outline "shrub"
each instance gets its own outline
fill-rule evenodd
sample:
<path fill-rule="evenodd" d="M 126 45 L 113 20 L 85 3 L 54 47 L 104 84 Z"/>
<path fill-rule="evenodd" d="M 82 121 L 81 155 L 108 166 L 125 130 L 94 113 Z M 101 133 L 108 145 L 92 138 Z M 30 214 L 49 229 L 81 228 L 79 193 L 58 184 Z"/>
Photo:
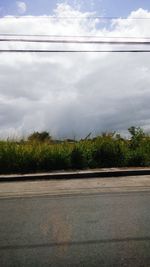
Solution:
<path fill-rule="evenodd" d="M 85 167 L 86 166 L 86 162 L 83 151 L 82 152 L 81 148 L 77 147 L 74 147 L 71 153 L 71 167 L 74 169 L 81 169 Z"/>
<path fill-rule="evenodd" d="M 130 155 L 128 163 L 128 166 L 133 166 L 138 167 L 142 166 L 140 167 L 145 167 L 150 165 L 150 159 L 148 155 L 143 151 L 141 149 L 137 149 L 137 150 L 131 152 Z"/>
<path fill-rule="evenodd" d="M 28 136 L 28 141 L 35 142 L 47 142 L 52 141 L 52 139 L 48 132 L 44 131 L 42 132 L 38 133 L 40 132 L 35 132 Z"/>
<path fill-rule="evenodd" d="M 124 166 L 126 161 L 127 155 L 127 148 L 125 144 L 121 141 L 118 141 L 110 139 L 107 139 L 105 140 L 97 146 L 96 144 L 95 149 L 93 153 L 93 158 L 95 162 L 97 167 L 115 167 Z"/>

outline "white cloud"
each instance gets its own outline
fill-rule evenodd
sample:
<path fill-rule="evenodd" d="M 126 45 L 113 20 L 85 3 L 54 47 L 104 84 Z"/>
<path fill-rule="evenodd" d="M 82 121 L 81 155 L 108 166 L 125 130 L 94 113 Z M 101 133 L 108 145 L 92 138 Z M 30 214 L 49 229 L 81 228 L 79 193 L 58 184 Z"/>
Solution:
<path fill-rule="evenodd" d="M 27 134 L 35 130 L 49 130 L 52 134 L 60 137 L 73 136 L 85 136 L 90 132 L 97 133 L 107 130 L 114 130 L 123 131 L 132 125 L 139 125 L 149 129 L 150 121 L 150 109 L 149 105 L 150 97 L 150 65 L 149 54 L 114 54 L 108 53 L 102 54 L 98 53 L 94 54 L 61 54 L 57 53 L 45 54 L 38 54 L 0 54 L 0 135 L 19 134 Z M 112 29 L 98 28 L 97 21 L 64 19 L 63 21 L 59 19 L 51 20 L 47 18 L 23 17 L 19 19 L 12 17 L 9 19 L 0 19 L 0 33 L 8 32 L 13 33 L 63 35 L 88 35 L 93 34 L 97 36 L 130 36 L 128 37 L 136 36 L 140 37 L 149 36 L 149 21 L 139 20 L 130 20 L 126 21 L 121 19 L 113 21 Z M 66 49 L 70 48 L 81 49 L 81 45 L 65 45 L 32 44 L 7 43 L 0 44 L 0 48 L 48 48 L 57 49 L 61 48 Z M 64 4 L 60 4 L 54 12 L 58 17 L 69 16 L 77 16 L 86 18 L 90 13 L 84 13 Z M 150 16 L 150 12 L 140 9 L 130 14 L 130 18 L 137 16 L 145 17 Z M 83 48 L 92 49 L 100 47 L 90 45 L 83 45 Z"/>
<path fill-rule="evenodd" d="M 20 14 L 24 14 L 26 12 L 27 8 L 27 7 L 26 3 L 21 1 L 17 1 L 16 3 L 18 10 L 18 11 Z"/>

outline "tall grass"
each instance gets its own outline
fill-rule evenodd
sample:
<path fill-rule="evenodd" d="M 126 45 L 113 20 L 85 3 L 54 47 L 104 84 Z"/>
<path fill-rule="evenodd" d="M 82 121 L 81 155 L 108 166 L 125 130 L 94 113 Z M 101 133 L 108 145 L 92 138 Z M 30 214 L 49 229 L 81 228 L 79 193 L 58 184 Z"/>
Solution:
<path fill-rule="evenodd" d="M 39 172 L 43 172 L 55 170 L 83 169 L 88 168 L 118 167 L 135 166 L 150 166 L 150 136 L 144 136 L 135 144 L 135 139 L 128 140 L 121 138 L 117 138 L 113 136 L 101 136 L 88 140 L 83 140 L 76 142 L 69 143 L 64 141 L 64 142 L 56 144 L 55 142 L 44 142 L 26 141 L 22 142 L 8 141 L 0 141 L 0 174 L 20 173 Z"/>

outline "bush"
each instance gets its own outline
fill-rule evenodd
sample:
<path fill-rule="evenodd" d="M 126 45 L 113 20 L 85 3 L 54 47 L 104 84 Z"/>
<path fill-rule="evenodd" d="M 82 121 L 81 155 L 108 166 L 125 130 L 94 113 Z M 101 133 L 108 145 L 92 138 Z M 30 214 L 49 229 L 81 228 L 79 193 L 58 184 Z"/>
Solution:
<path fill-rule="evenodd" d="M 150 166 L 150 158 L 148 154 L 140 148 L 138 149 L 130 152 L 130 156 L 128 162 L 128 166 L 143 167 Z"/>
<path fill-rule="evenodd" d="M 48 132 L 44 131 L 40 133 L 39 132 L 35 132 L 28 136 L 28 141 L 35 142 L 48 142 L 52 141 L 52 139 Z"/>
<path fill-rule="evenodd" d="M 71 153 L 71 167 L 74 169 L 82 169 L 86 167 L 86 162 L 83 151 L 82 152 L 81 148 L 77 147 L 74 147 Z"/>
<path fill-rule="evenodd" d="M 107 139 L 103 141 L 97 146 L 96 144 L 95 149 L 93 152 L 93 160 L 95 161 L 95 165 L 98 167 L 120 167 L 125 165 L 126 164 L 127 154 L 127 148 L 125 144 L 121 141 L 114 140 L 110 139 Z"/>

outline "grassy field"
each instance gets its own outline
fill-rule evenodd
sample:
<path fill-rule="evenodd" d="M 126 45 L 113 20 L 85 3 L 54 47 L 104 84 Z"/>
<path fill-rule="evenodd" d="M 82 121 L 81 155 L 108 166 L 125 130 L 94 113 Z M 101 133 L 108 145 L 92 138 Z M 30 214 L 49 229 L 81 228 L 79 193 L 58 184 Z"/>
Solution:
<path fill-rule="evenodd" d="M 46 171 L 59 170 L 81 169 L 92 168 L 114 167 L 143 166 L 150 166 L 150 136 L 145 134 L 140 128 L 134 128 L 130 139 L 124 139 L 118 135 L 110 134 L 104 134 L 92 139 L 69 142 L 70 141 L 57 142 L 46 139 L 42 141 L 30 138 L 26 141 L 0 141 L 0 174 L 42 172 Z"/>

